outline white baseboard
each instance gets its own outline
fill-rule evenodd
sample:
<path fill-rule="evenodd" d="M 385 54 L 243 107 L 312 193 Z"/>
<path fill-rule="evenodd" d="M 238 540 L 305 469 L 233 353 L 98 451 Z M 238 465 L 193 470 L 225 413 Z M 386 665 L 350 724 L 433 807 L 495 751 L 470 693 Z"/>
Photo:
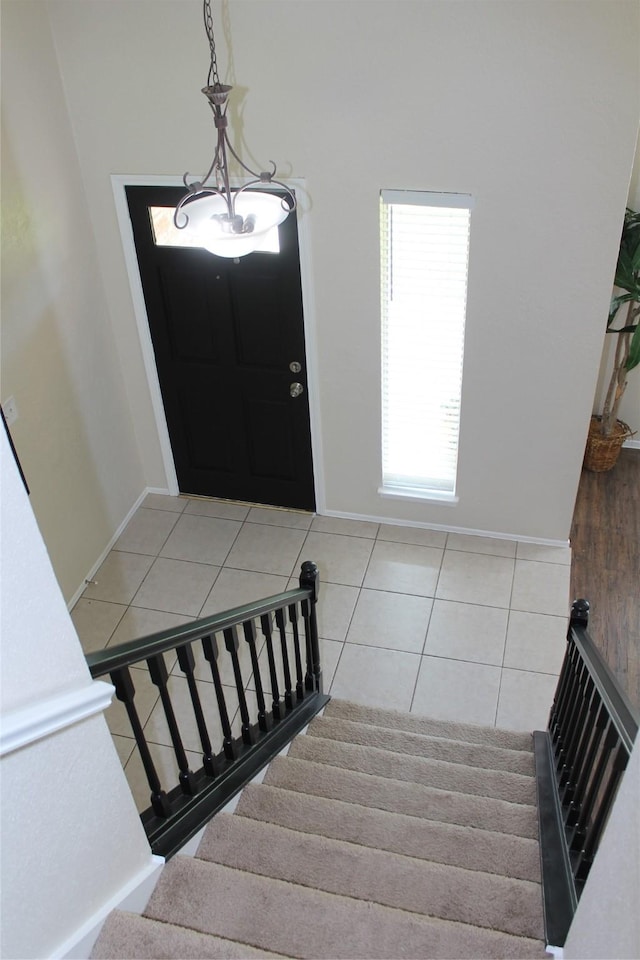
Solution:
<path fill-rule="evenodd" d="M 480 536 L 493 539 L 516 541 L 555 547 L 569 547 L 569 541 L 534 537 L 513 533 L 485 530 L 415 521 L 364 514 L 350 513 L 325 509 L 322 515 L 339 518 L 359 520 L 381 523 L 397 526 L 404 526 L 472 536 Z"/>
<path fill-rule="evenodd" d="M 143 912 L 159 878 L 165 862 L 163 858 L 150 854 L 150 859 L 147 865 L 94 913 L 80 928 L 57 949 L 50 954 L 50 960 L 87 960 L 99 935 L 106 919 L 113 909 L 120 909 L 139 914 Z"/>
<path fill-rule="evenodd" d="M 636 449 L 640 449 L 640 440 L 630 439 L 623 442 L 623 447 L 628 448 Z"/>
<path fill-rule="evenodd" d="M 170 495 L 167 488 L 146 487 L 138 497 L 121 522 L 117 529 L 100 555 L 87 574 L 81 585 L 76 590 L 67 604 L 68 611 L 72 609 L 86 588 L 88 581 L 92 580 L 94 575 L 102 564 L 134 514 L 149 493 L 156 493 Z"/>
<path fill-rule="evenodd" d="M 546 945 L 545 949 L 547 954 L 551 955 L 558 960 L 563 960 L 564 952 L 562 947 L 555 947 L 551 945 Z"/>
<path fill-rule="evenodd" d="M 567 547 L 570 541 L 531 537 L 513 533 L 468 528 L 386 517 L 324 509 L 320 515 L 346 519 L 351 519 L 426 529 L 505 540 L 512 540 L 550 546 Z M 167 488 L 146 487 L 129 510 L 105 548 L 91 568 L 84 579 L 67 604 L 68 610 L 72 609 L 86 588 L 87 582 L 91 580 L 104 561 L 135 512 L 148 494 L 172 495 Z M 640 441 L 626 441 L 625 446 L 640 448 Z"/>

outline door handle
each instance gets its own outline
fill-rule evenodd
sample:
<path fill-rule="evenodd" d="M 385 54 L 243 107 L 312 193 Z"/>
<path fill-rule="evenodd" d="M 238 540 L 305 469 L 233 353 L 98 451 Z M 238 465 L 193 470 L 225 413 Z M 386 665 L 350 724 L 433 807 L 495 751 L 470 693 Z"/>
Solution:
<path fill-rule="evenodd" d="M 302 384 L 298 382 L 294 382 L 290 384 L 290 395 L 292 398 L 296 398 L 304 392 L 304 388 Z"/>

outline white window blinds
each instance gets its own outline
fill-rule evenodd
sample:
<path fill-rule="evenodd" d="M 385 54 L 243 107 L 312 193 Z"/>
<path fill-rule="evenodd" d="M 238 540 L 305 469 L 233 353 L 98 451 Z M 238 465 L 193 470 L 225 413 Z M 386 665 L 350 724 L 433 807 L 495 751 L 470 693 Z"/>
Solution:
<path fill-rule="evenodd" d="M 455 496 L 458 449 L 467 283 L 471 197 L 467 195 L 396 191 L 381 191 L 382 407 L 383 491 L 448 498 Z"/>

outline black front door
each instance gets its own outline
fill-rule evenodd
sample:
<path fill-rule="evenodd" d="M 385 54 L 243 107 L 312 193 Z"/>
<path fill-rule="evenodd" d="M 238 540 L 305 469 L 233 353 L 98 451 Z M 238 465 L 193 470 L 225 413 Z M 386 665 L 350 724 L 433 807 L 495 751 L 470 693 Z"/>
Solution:
<path fill-rule="evenodd" d="M 279 252 L 255 252 L 236 261 L 214 255 L 200 248 L 165 245 L 152 224 L 151 208 L 172 208 L 185 193 L 182 188 L 127 186 L 126 191 L 151 334 L 180 491 L 186 493 L 313 510 L 315 505 L 296 215 L 290 215 L 279 228 Z"/>

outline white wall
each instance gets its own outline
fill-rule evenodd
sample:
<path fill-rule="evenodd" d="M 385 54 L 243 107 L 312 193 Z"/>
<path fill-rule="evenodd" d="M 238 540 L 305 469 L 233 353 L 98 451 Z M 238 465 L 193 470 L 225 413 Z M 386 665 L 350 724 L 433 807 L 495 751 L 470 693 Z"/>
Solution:
<path fill-rule="evenodd" d="M 215 8 L 221 73 L 229 67 L 228 38 L 233 56 L 230 79 L 238 78 L 243 128 L 255 163 L 279 160 L 281 174 L 306 178 L 309 194 L 305 207 L 311 238 L 318 351 L 319 398 L 327 509 L 551 539 L 568 537 L 602 344 L 602 317 L 606 314 L 638 126 L 638 6 L 635 0 L 405 0 L 401 3 L 358 0 L 327 3 L 322 0 L 233 0 Z M 205 171 L 211 158 L 214 130 L 201 89 L 207 77 L 208 55 L 199 0 L 52 0 L 48 5 L 114 328 L 149 486 L 163 486 L 164 474 L 143 369 L 109 183 L 109 174 L 170 174 Z M 381 187 L 471 192 L 474 198 L 458 503 L 457 507 L 380 499 L 378 194 Z"/>
<path fill-rule="evenodd" d="M 20 416 L 11 429 L 31 490 L 31 500 L 64 596 L 68 599 L 83 585 L 83 580 L 146 485 L 109 318 L 73 138 L 59 74 L 45 3 L 22 0 L 4 0 L 2 7 L 2 373 L 0 400 L 14 396 Z"/>
<path fill-rule="evenodd" d="M 609 821 L 578 907 L 564 950 L 565 960 L 636 960 L 640 955 L 640 823 L 640 751 L 636 742 Z"/>
<path fill-rule="evenodd" d="M 150 850 L 104 718 L 98 713 L 20 746 L 32 733 L 34 715 L 41 724 L 60 716 L 79 695 L 90 700 L 97 686 L 90 675 L 4 433 L 0 428 L 1 510 L 0 518 L 2 700 L 1 717 L 3 752 L 0 769 L 1 813 L 2 956 L 8 958 L 42 958 L 51 955 L 127 884 L 151 868 Z M 19 739 L 7 748 L 6 736 L 12 730 Z"/>

